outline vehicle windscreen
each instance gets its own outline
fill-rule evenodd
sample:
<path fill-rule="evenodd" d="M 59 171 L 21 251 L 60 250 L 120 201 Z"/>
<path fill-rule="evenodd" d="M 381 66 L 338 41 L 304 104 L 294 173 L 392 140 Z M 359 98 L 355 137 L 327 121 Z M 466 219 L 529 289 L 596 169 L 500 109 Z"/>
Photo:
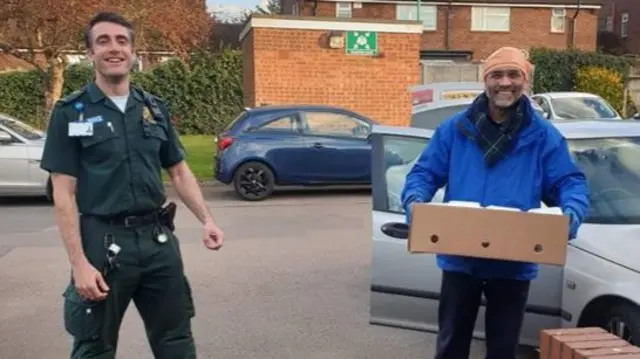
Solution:
<path fill-rule="evenodd" d="M 552 98 L 551 101 L 552 106 L 557 116 L 567 119 L 586 119 L 609 118 L 616 118 L 617 115 L 615 111 L 607 102 L 600 98 L 594 97 L 569 97 L 565 98 Z"/>
<path fill-rule="evenodd" d="M 632 137 L 628 138 L 609 138 L 570 140 L 569 145 L 572 154 L 577 164 L 584 172 L 588 180 L 590 193 L 590 213 L 586 223 L 611 224 L 640 224 L 640 137 Z"/>
<path fill-rule="evenodd" d="M 430 129 L 434 130 L 443 122 L 454 115 L 468 108 L 469 104 L 457 104 L 459 105 L 454 105 L 432 108 L 412 114 L 411 127 Z"/>
<path fill-rule="evenodd" d="M 39 140 L 44 138 L 44 133 L 24 123 L 6 118 L 0 117 L 0 125 L 1 125 L 16 133 L 24 138 L 28 140 Z"/>
<path fill-rule="evenodd" d="M 469 107 L 469 104 L 459 104 L 432 108 L 412 114 L 411 127 L 421 128 L 434 130 L 443 122 L 454 115 L 465 110 Z M 535 112 L 543 118 L 544 118 L 544 112 L 540 106 L 532 102 L 532 106 Z"/>

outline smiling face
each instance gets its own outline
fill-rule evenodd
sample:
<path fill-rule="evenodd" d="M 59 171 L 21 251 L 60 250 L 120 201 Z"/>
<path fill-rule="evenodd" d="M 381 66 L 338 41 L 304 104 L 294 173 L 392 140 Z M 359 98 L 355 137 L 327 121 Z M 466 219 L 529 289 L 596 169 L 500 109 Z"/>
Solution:
<path fill-rule="evenodd" d="M 88 56 L 93 62 L 97 77 L 99 76 L 104 78 L 110 82 L 117 82 L 121 81 L 127 77 L 132 68 L 134 60 L 133 46 L 129 29 L 119 24 L 108 22 L 98 22 L 91 30 L 91 45 L 88 51 Z"/>
<path fill-rule="evenodd" d="M 521 70 L 513 68 L 495 68 L 489 73 L 487 75 L 485 79 L 485 90 L 491 104 L 497 108 L 502 109 L 507 108 L 514 104 L 522 96 L 526 83 L 526 79 Z"/>

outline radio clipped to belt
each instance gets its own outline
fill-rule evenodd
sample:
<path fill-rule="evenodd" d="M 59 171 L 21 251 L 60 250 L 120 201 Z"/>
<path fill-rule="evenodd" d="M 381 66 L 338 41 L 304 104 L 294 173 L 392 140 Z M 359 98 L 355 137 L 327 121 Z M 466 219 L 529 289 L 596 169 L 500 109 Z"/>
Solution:
<path fill-rule="evenodd" d="M 160 224 L 168 228 L 173 233 L 175 229 L 175 217 L 177 209 L 177 205 L 173 202 L 170 202 L 167 206 L 163 207 L 160 211 L 158 217 Z M 159 244 L 163 244 L 168 241 L 168 237 L 166 233 L 160 227 L 156 227 L 156 232 L 154 237 Z"/>

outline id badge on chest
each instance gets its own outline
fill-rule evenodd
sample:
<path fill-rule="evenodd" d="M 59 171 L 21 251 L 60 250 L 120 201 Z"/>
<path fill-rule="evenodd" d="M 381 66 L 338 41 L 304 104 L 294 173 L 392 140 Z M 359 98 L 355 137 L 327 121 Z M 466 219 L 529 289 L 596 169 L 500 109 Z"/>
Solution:
<path fill-rule="evenodd" d="M 69 122 L 68 137 L 80 137 L 93 136 L 93 123 L 89 122 Z"/>

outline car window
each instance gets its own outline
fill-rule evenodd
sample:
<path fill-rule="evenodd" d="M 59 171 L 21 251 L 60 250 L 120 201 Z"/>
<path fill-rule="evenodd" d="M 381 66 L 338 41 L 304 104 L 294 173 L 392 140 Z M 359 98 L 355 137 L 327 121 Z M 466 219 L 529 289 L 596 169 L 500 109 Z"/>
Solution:
<path fill-rule="evenodd" d="M 242 111 L 239 115 L 228 124 L 224 129 L 224 131 L 228 131 L 232 129 L 234 126 L 236 124 L 242 121 L 247 115 L 248 114 L 247 111 Z"/>
<path fill-rule="evenodd" d="M 310 134 L 317 135 L 343 136 L 364 138 L 368 136 L 370 131 L 370 126 L 365 122 L 347 115 L 333 112 L 314 112 L 305 112 L 306 126 L 306 132 Z"/>
<path fill-rule="evenodd" d="M 411 127 L 430 129 L 434 129 L 447 119 L 460 112 L 468 108 L 469 104 L 458 104 L 454 105 L 429 109 L 412 114 Z"/>
<path fill-rule="evenodd" d="M 259 127 L 257 130 L 269 130 L 288 131 L 295 132 L 299 131 L 300 127 L 298 122 L 296 116 L 290 115 L 269 122 Z"/>
<path fill-rule="evenodd" d="M 568 97 L 566 98 L 555 98 L 551 99 L 551 104 L 553 107 L 555 112 L 559 117 L 569 119 L 585 119 L 608 118 L 615 118 L 617 115 L 614 109 L 603 99 L 595 97 Z"/>
<path fill-rule="evenodd" d="M 13 120 L 8 118 L 0 117 L 0 125 L 4 126 L 10 130 L 16 133 L 24 138 L 28 140 L 39 140 L 44 138 L 44 133 L 22 122 Z"/>
<path fill-rule="evenodd" d="M 407 174 L 416 162 L 428 142 L 426 138 L 404 136 L 392 135 L 385 135 L 382 139 L 382 144 L 384 151 L 384 167 L 387 202 L 386 208 L 383 210 L 399 213 L 404 213 L 400 198 Z"/>
<path fill-rule="evenodd" d="M 569 148 L 578 166 L 583 170 L 587 177 L 590 191 L 590 212 L 586 223 L 611 224 L 640 224 L 640 137 L 632 137 L 630 138 L 610 138 L 569 140 Z"/>

